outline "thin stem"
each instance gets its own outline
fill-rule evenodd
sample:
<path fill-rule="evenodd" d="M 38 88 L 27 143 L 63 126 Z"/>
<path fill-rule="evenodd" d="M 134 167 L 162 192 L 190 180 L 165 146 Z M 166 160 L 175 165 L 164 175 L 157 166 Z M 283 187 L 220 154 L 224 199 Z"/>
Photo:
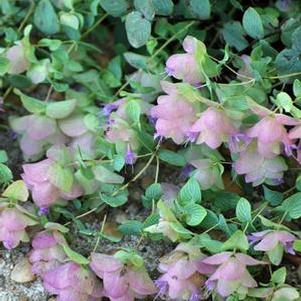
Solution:
<path fill-rule="evenodd" d="M 91 27 L 85 32 L 82 34 L 81 38 L 85 38 L 87 36 L 101 23 L 102 23 L 103 19 L 104 21 L 108 15 L 107 13 L 105 14 Z"/>
<path fill-rule="evenodd" d="M 93 249 L 93 253 L 94 252 L 96 251 L 100 241 L 101 235 L 103 233 L 105 224 L 106 223 L 107 215 L 106 213 L 102 222 L 102 224 L 99 235 L 97 236 L 97 240 L 95 245 Z"/>
<path fill-rule="evenodd" d="M 17 31 L 20 32 L 21 32 L 21 31 L 24 27 L 25 26 L 27 21 L 33 12 L 35 7 L 35 4 L 33 0 L 30 0 L 31 4 L 31 5 L 26 16 L 25 17 L 22 21 Z"/>

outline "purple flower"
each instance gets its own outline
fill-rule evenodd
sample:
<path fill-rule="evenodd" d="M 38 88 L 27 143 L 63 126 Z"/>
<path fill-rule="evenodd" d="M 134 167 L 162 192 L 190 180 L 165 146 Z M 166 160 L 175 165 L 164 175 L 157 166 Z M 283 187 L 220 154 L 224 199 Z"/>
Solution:
<path fill-rule="evenodd" d="M 65 264 L 55 268 L 49 271 L 43 275 L 43 283 L 46 290 L 52 294 L 58 295 L 57 300 L 62 301 L 99 301 L 103 295 L 103 289 L 100 282 L 90 270 L 77 264 L 73 262 L 69 262 Z"/>
<path fill-rule="evenodd" d="M 186 52 L 185 54 L 177 54 L 173 55 L 167 60 L 166 65 L 166 69 L 167 74 L 188 83 L 193 84 L 198 84 L 204 81 L 204 77 L 202 74 L 196 54 L 197 48 L 200 43 L 198 40 L 191 36 L 187 36 L 183 42 L 183 47 Z"/>
<path fill-rule="evenodd" d="M 205 258 L 202 262 L 205 264 L 215 267 L 215 271 L 214 271 L 206 282 L 207 287 L 211 290 L 214 289 L 219 294 L 223 297 L 227 297 L 238 290 L 246 295 L 249 288 L 253 288 L 257 286 L 257 284 L 248 271 L 246 266 L 253 266 L 263 264 L 263 262 L 254 259 L 246 254 L 238 253 L 233 254 L 232 252 L 224 252 Z"/>
<path fill-rule="evenodd" d="M 184 143 L 186 139 L 192 125 L 197 118 L 196 116 L 197 112 L 193 104 L 187 100 L 181 95 L 177 91 L 176 85 L 166 82 L 161 82 L 162 88 L 168 95 L 160 96 L 157 100 L 157 105 L 151 109 L 151 116 L 157 120 L 156 125 L 156 135 L 166 138 L 171 138 L 175 143 L 179 144 Z"/>
<path fill-rule="evenodd" d="M 222 143 L 228 141 L 230 135 L 233 135 L 236 131 L 228 117 L 225 112 L 219 109 L 211 107 L 202 113 L 200 118 L 194 123 L 190 130 L 198 135 L 196 142 L 197 144 L 206 143 L 210 148 L 215 149 L 219 147 Z"/>
<path fill-rule="evenodd" d="M 195 169 L 193 165 L 189 164 L 186 164 L 182 170 L 181 172 L 181 176 L 185 177 L 183 178 L 188 178 L 191 172 Z"/>
<path fill-rule="evenodd" d="M 126 151 L 125 158 L 125 163 L 129 165 L 133 165 L 136 161 L 137 160 L 137 156 L 136 153 L 135 153 L 131 150 L 129 146 L 128 145 L 127 153 Z"/>
<path fill-rule="evenodd" d="M 32 243 L 32 249 L 29 255 L 29 260 L 32 265 L 32 272 L 37 275 L 42 276 L 47 272 L 61 265 L 66 261 L 67 257 L 62 246 L 68 244 L 62 234 L 57 231 L 44 231 L 39 233 L 33 238 Z"/>
<path fill-rule="evenodd" d="M 134 301 L 135 298 L 155 294 L 156 289 L 154 284 L 148 275 L 144 266 L 135 266 L 129 262 L 125 263 L 113 256 L 99 253 L 91 253 L 91 261 L 90 268 L 103 280 L 104 290 L 104 295 L 112 301 L 123 300 Z"/>
<path fill-rule="evenodd" d="M 188 243 L 180 243 L 174 251 L 160 259 L 159 270 L 163 274 L 156 282 L 159 289 L 159 295 L 162 297 L 167 297 L 176 300 L 187 300 L 196 301 L 202 299 L 202 294 L 201 289 L 205 282 L 204 277 L 201 275 L 211 273 L 215 270 L 209 265 L 207 265 L 202 262 L 204 255 L 200 252 L 199 248 Z"/>
<path fill-rule="evenodd" d="M 246 149 L 246 148 L 252 140 L 249 136 L 244 133 L 236 133 L 232 135 L 231 135 L 229 139 L 229 147 L 231 151 L 231 152 L 236 153 L 240 152 Z"/>
<path fill-rule="evenodd" d="M 102 108 L 102 112 L 105 117 L 109 117 L 111 115 L 112 111 L 116 110 L 118 108 L 118 104 L 114 103 L 112 103 L 104 105 L 103 110 Z"/>
<path fill-rule="evenodd" d="M 12 249 L 19 245 L 20 241 L 27 242 L 30 240 L 26 232 L 26 227 L 35 225 L 38 223 L 33 220 L 17 209 L 15 208 L 6 208 L 0 207 L 0 241 L 2 241 L 6 249 Z"/>
<path fill-rule="evenodd" d="M 262 251 L 267 252 L 267 254 L 272 263 L 276 265 L 279 265 L 282 259 L 284 251 L 294 255 L 295 253 L 292 247 L 293 243 L 297 238 L 292 234 L 286 231 L 282 230 L 266 230 L 259 232 L 253 233 L 250 237 L 253 243 L 255 243 L 254 249 L 258 251 Z M 277 256 L 274 255 L 277 254 Z"/>
<path fill-rule="evenodd" d="M 39 210 L 38 214 L 41 216 L 46 215 L 49 213 L 49 209 L 46 207 L 41 207 Z"/>

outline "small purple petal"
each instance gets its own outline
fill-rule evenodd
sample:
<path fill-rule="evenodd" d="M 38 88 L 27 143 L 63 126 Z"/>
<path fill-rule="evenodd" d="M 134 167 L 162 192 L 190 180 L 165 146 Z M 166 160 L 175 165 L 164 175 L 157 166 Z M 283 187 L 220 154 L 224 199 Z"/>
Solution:
<path fill-rule="evenodd" d="M 189 299 L 189 301 L 198 301 L 202 298 L 201 297 L 200 295 L 196 293 L 192 293 Z"/>
<path fill-rule="evenodd" d="M 129 165 L 133 165 L 136 161 L 137 159 L 137 155 L 129 148 L 126 153 L 125 158 L 125 163 Z"/>
<path fill-rule="evenodd" d="M 189 164 L 186 164 L 182 170 L 181 172 L 181 176 L 185 177 L 183 178 L 188 178 L 190 173 L 195 169 L 193 165 Z"/>
<path fill-rule="evenodd" d="M 49 213 L 49 209 L 46 207 L 41 207 L 39 210 L 38 214 L 41 216 L 47 215 Z"/>
<path fill-rule="evenodd" d="M 237 133 L 235 134 L 230 136 L 229 141 L 229 147 L 231 151 L 231 152 L 236 153 L 240 152 L 246 148 L 248 146 L 252 139 L 247 135 L 243 133 Z"/>
<path fill-rule="evenodd" d="M 286 253 L 288 253 L 292 255 L 296 255 L 295 250 L 293 248 L 293 242 L 287 242 L 284 246 Z"/>
<path fill-rule="evenodd" d="M 112 112 L 113 111 L 117 109 L 118 107 L 118 105 L 116 104 L 107 104 L 103 107 L 102 112 L 105 117 L 109 117 Z"/>
<path fill-rule="evenodd" d="M 174 70 L 170 68 L 166 67 L 165 70 L 168 76 L 173 76 L 174 72 Z"/>
<path fill-rule="evenodd" d="M 3 240 L 3 244 L 5 248 L 9 250 L 13 249 L 13 242 L 9 240 L 5 240 L 4 242 Z"/>
<path fill-rule="evenodd" d="M 205 283 L 206 288 L 208 291 L 212 291 L 215 287 L 215 281 L 209 280 L 208 279 Z"/>
<path fill-rule="evenodd" d="M 187 140 L 190 142 L 194 142 L 196 141 L 198 136 L 199 136 L 199 133 L 197 132 L 193 132 L 189 131 L 186 135 Z"/>
<path fill-rule="evenodd" d="M 167 293 L 168 289 L 168 283 L 169 282 L 165 281 L 159 279 L 154 281 L 155 285 L 159 290 L 158 292 L 158 296 L 163 296 Z"/>

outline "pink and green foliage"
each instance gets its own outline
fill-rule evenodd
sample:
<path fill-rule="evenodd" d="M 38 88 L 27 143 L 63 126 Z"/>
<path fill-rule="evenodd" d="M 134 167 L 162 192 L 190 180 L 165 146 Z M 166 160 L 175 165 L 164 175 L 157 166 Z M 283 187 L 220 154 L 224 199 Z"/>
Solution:
<path fill-rule="evenodd" d="M 0 150 L 0 240 L 9 251 L 24 242 L 33 247 L 27 255 L 34 275 L 42 279 L 45 289 L 59 301 L 99 301 L 105 298 L 114 301 L 133 301 L 137 299 L 160 299 L 180 301 L 258 301 L 300 301 L 300 289 L 293 287 L 283 263 L 295 262 L 301 251 L 300 219 L 301 215 L 301 121 L 300 40 L 301 26 L 299 1 L 272 1 L 251 8 L 248 1 L 163 1 L 117 0 L 61 1 L 39 0 L 21 4 L 17 1 L 5 1 L 0 4 L 1 43 L 0 54 L 1 122 L 7 119 L 12 131 L 8 134 L 17 138 L 24 157 L 22 179 L 12 183 L 13 175 L 6 153 Z M 144 244 L 159 246 L 161 260 L 152 258 L 157 267 L 149 271 L 149 264 L 144 264 Z M 84 255 L 77 253 L 79 241 L 85 241 Z M 106 249 L 110 250 L 109 254 L 100 253 Z M 130 43 L 122 43 L 125 37 Z"/>
<path fill-rule="evenodd" d="M 63 248 L 63 245 L 68 245 L 63 235 L 59 232 L 55 230 L 51 231 L 47 230 L 37 234 L 32 240 L 32 249 L 29 255 L 29 260 L 32 265 L 32 272 L 37 275 L 42 276 L 49 271 L 63 264 L 67 259 L 66 255 Z"/>
<path fill-rule="evenodd" d="M 76 263 L 72 262 L 68 262 L 57 267 L 45 273 L 42 278 L 45 289 L 52 294 L 58 295 L 56 301 L 99 301 L 103 295 L 103 290 L 102 285 L 96 277 L 87 267 L 83 267 Z"/>
<path fill-rule="evenodd" d="M 180 243 L 175 250 L 161 258 L 158 268 L 163 275 L 155 281 L 155 283 L 158 289 L 158 296 L 169 298 L 172 300 L 196 300 L 203 299 L 204 296 L 203 291 L 203 287 L 205 283 L 205 274 L 213 273 L 213 268 L 209 265 L 203 263 L 202 259 L 206 256 L 201 253 L 199 248 L 187 243 Z"/>
<path fill-rule="evenodd" d="M 253 288 L 257 286 L 256 281 L 252 277 L 247 269 L 247 266 L 254 266 L 259 265 L 264 263 L 257 260 L 245 254 L 241 253 L 222 252 L 204 259 L 202 263 L 209 265 L 215 268 L 215 271 L 211 274 L 206 283 L 208 290 L 216 290 L 221 296 L 225 297 L 229 296 L 233 293 L 236 292 L 240 295 L 246 296 L 249 288 Z"/>
<path fill-rule="evenodd" d="M 131 255 L 124 251 L 118 251 L 114 256 L 98 253 L 92 253 L 90 267 L 96 274 L 99 277 L 103 280 L 104 290 L 104 295 L 112 301 L 121 300 L 133 300 L 136 298 L 143 298 L 148 295 L 153 295 L 156 291 L 155 285 L 150 278 L 144 266 L 142 258 L 137 255 Z"/>
<path fill-rule="evenodd" d="M 37 224 L 37 222 L 16 208 L 12 208 L 0 206 L 0 241 L 2 241 L 4 246 L 8 249 L 12 249 L 18 246 L 20 242 L 29 242 L 29 238 L 26 232 L 26 227 L 33 226 Z"/>
<path fill-rule="evenodd" d="M 32 192 L 32 197 L 37 206 L 41 208 L 47 208 L 51 205 L 59 201 L 72 200 L 82 195 L 83 195 L 83 189 L 74 181 L 72 168 L 64 168 L 58 163 L 51 159 L 46 159 L 37 163 L 27 164 L 23 165 L 24 174 L 22 174 L 22 177 L 28 187 Z"/>

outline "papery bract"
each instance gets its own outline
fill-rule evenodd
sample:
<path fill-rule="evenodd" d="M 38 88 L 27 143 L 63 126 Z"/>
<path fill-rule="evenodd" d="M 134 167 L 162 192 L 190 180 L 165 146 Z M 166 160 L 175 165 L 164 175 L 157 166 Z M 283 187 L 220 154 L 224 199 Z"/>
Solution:
<path fill-rule="evenodd" d="M 32 265 L 32 272 L 37 275 L 41 276 L 52 269 L 57 267 L 65 262 L 67 258 L 62 245 L 68 245 L 63 235 L 57 231 L 48 231 L 39 232 L 33 239 L 31 244 L 33 248 L 29 254 L 29 260 Z"/>
<path fill-rule="evenodd" d="M 239 155 L 238 159 L 234 162 L 234 167 L 236 171 L 239 175 L 245 175 L 245 179 L 247 183 L 253 183 L 253 187 L 259 185 L 265 182 L 271 185 L 276 185 L 281 183 L 283 176 L 283 172 L 287 170 L 287 166 L 283 158 L 279 156 L 268 159 L 263 156 L 258 152 L 256 147 L 256 143 L 253 143 L 248 146 L 246 150 L 242 151 Z"/>
<path fill-rule="evenodd" d="M 18 74 L 22 73 L 28 69 L 30 65 L 30 63 L 26 57 L 25 52 L 24 46 L 21 44 L 10 47 L 7 51 L 6 53 L 6 57 L 10 62 L 10 67 L 8 73 L 11 74 Z"/>
<path fill-rule="evenodd" d="M 47 146 L 58 144 L 62 144 L 67 143 L 70 139 L 61 132 L 57 125 L 56 120 L 46 116 L 32 114 L 34 115 L 29 115 L 10 119 L 10 125 L 14 132 L 21 135 L 20 146 L 24 156 L 26 160 L 34 158 L 40 158 L 44 152 Z"/>
<path fill-rule="evenodd" d="M 101 283 L 89 269 L 73 262 L 68 262 L 45 273 L 42 278 L 45 289 L 52 294 L 58 295 L 57 301 L 99 301 L 103 295 L 103 289 Z"/>
<path fill-rule="evenodd" d="M 28 187 L 32 192 L 32 197 L 37 206 L 42 207 L 48 207 L 54 203 L 60 200 L 72 200 L 82 195 L 83 194 L 83 190 L 79 185 L 73 184 L 70 191 L 63 191 L 59 189 L 56 185 L 52 183 L 51 179 L 49 176 L 49 171 L 53 164 L 57 164 L 56 162 L 50 159 L 46 159 L 37 163 L 25 164 L 23 166 L 24 173 L 22 175 L 23 180 L 24 180 Z"/>
<path fill-rule="evenodd" d="M 186 52 L 185 54 L 177 54 L 170 56 L 166 63 L 166 68 L 167 74 L 188 83 L 196 85 L 204 82 L 204 78 L 199 67 L 199 61 L 196 56 L 198 40 L 191 36 L 187 36 L 183 42 L 183 47 Z"/>
<path fill-rule="evenodd" d="M 243 296 L 246 296 L 248 289 L 256 287 L 257 285 L 256 281 L 252 277 L 248 271 L 246 266 L 253 266 L 263 264 L 263 262 L 254 259 L 246 254 L 240 253 L 223 252 L 204 259 L 202 262 L 205 264 L 214 266 L 216 268 L 207 281 L 206 284 L 210 290 L 215 290 L 223 297 L 227 297 L 236 292 Z"/>
<path fill-rule="evenodd" d="M 12 249 L 19 245 L 20 241 L 27 242 L 30 240 L 26 232 L 26 228 L 37 224 L 37 222 L 24 214 L 24 213 L 20 211 L 16 208 L 12 208 L 0 207 L 0 241 L 2 241 L 5 248 Z"/>
<path fill-rule="evenodd" d="M 104 288 L 104 295 L 110 299 L 111 301 L 124 300 L 130 301 L 136 298 L 141 298 L 145 296 L 155 294 L 156 289 L 144 266 L 138 267 L 129 263 L 125 264 L 120 260 L 113 256 L 99 253 L 92 253 L 91 258 L 91 263 L 90 265 L 93 271 L 103 280 Z"/>
<path fill-rule="evenodd" d="M 175 143 L 180 144 L 187 140 L 192 124 L 196 121 L 197 117 L 196 118 L 197 111 L 194 105 L 177 92 L 176 85 L 166 82 L 162 82 L 162 88 L 168 95 L 160 96 L 157 100 L 157 105 L 151 109 L 151 116 L 156 119 L 156 135 L 166 138 L 170 138 L 174 140 Z"/>
<path fill-rule="evenodd" d="M 252 233 L 249 237 L 250 241 L 257 244 L 254 247 L 255 250 L 260 251 L 265 251 L 273 264 L 277 265 L 281 263 L 284 251 L 291 254 L 295 254 L 293 247 L 293 243 L 297 238 L 292 234 L 286 231 L 282 230 L 266 230 L 260 232 Z"/>
<path fill-rule="evenodd" d="M 190 130 L 192 132 L 198 134 L 196 141 L 197 144 L 206 143 L 210 148 L 214 149 L 218 148 L 223 142 L 227 142 L 230 135 L 234 134 L 236 131 L 225 111 L 212 107 L 201 113 L 201 117 L 194 123 Z"/>
<path fill-rule="evenodd" d="M 200 261 L 204 258 L 204 256 L 197 247 L 187 243 L 180 243 L 176 249 L 167 255 L 160 259 L 159 270 L 163 275 L 158 278 L 155 282 L 159 290 L 159 296 L 163 297 L 167 297 L 173 300 L 199 300 L 204 299 L 202 288 L 205 282 L 205 277 L 201 274 L 208 274 L 213 272 L 215 270 L 209 265 L 204 264 Z"/>

